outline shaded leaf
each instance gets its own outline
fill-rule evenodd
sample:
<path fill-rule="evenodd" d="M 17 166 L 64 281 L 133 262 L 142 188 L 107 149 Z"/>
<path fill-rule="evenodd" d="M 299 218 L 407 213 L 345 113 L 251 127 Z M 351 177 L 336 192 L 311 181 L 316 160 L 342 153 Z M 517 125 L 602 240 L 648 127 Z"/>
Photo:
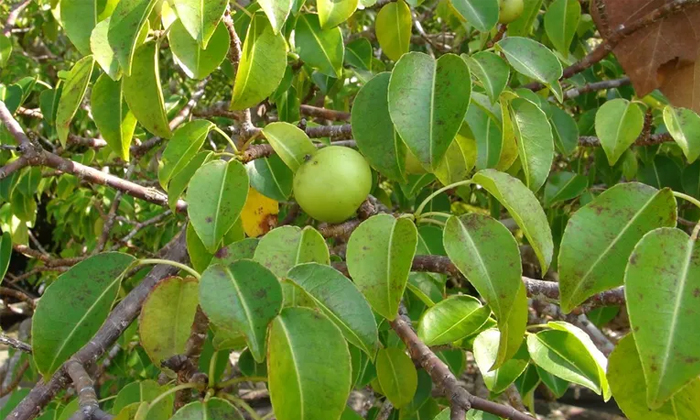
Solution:
<path fill-rule="evenodd" d="M 244 417 L 241 414 L 231 403 L 223 399 L 214 397 L 203 401 L 195 401 L 188 404 L 178 410 L 171 418 L 173 420 L 206 420 L 210 419 L 223 420 L 243 420 Z"/>
<path fill-rule="evenodd" d="M 383 6 L 377 15 L 375 22 L 375 31 L 377 40 L 385 55 L 396 62 L 401 56 L 409 51 L 412 25 L 412 18 L 409 6 L 403 0 L 399 0 L 395 2 L 390 2 Z"/>
<path fill-rule="evenodd" d="M 554 172 L 549 178 L 545 187 L 544 194 L 544 199 L 545 205 L 550 206 L 556 203 L 570 200 L 576 198 L 584 192 L 588 186 L 588 178 L 577 173 L 565 172 Z"/>
<path fill-rule="evenodd" d="M 525 99 L 517 98 L 511 102 L 512 118 L 514 132 L 517 139 L 517 143 L 521 165 L 527 181 L 527 186 L 534 192 L 538 191 L 547 179 L 554 157 L 554 145 L 551 127 L 544 112 L 535 104 Z"/>
<path fill-rule="evenodd" d="M 500 338 L 500 334 L 498 330 L 494 329 L 489 329 L 479 334 L 474 341 L 473 350 L 474 358 L 479 369 L 483 377 L 485 385 L 491 392 L 500 393 L 506 390 L 524 371 L 528 365 L 529 361 L 529 355 L 526 346 L 524 342 L 513 358 L 505 362 L 502 366 L 495 370 L 490 369 L 497 361 Z"/>
<path fill-rule="evenodd" d="M 391 402 L 395 407 L 399 408 L 411 402 L 417 389 L 418 381 L 417 371 L 410 357 L 405 354 L 404 350 L 397 348 L 385 348 L 378 351 L 376 361 L 377 377 L 383 393 Z"/>
<path fill-rule="evenodd" d="M 692 110 L 683 108 L 674 109 L 672 106 L 666 106 L 663 111 L 663 118 L 666 126 L 675 141 L 681 148 L 689 163 L 694 162 L 700 155 L 700 116 Z"/>
<path fill-rule="evenodd" d="M 136 126 L 137 120 L 128 107 L 124 98 L 122 87 L 122 83 L 113 81 L 108 74 L 103 74 L 98 79 L 92 89 L 90 102 L 92 107 L 92 113 L 95 124 L 110 148 L 124 161 L 129 161 L 129 150 Z"/>
<path fill-rule="evenodd" d="M 581 16 L 581 4 L 576 0 L 555 0 L 549 7 L 544 17 L 544 27 L 548 37 L 554 46 L 564 57 L 568 57 L 570 47 L 577 30 Z"/>
<path fill-rule="evenodd" d="M 135 54 L 140 43 L 145 37 L 143 29 L 147 27 L 148 17 L 159 0 L 120 0 L 111 17 L 108 32 L 108 42 L 114 52 L 125 75 L 130 76 L 132 72 L 132 65 Z"/>
<path fill-rule="evenodd" d="M 314 14 L 303 14 L 298 17 L 295 29 L 295 43 L 299 51 L 300 58 L 307 64 L 325 75 L 337 78 L 341 76 L 344 53 L 344 47 L 342 35 L 340 28 L 321 29 L 318 15 Z"/>
<path fill-rule="evenodd" d="M 508 65 L 499 55 L 486 51 L 482 51 L 465 58 L 472 74 L 476 76 L 481 83 L 492 103 L 495 103 L 506 86 L 510 75 L 510 71 Z M 460 0 L 462 1 L 469 2 L 469 0 Z"/>
<path fill-rule="evenodd" d="M 644 115 L 639 106 L 624 99 L 618 98 L 606 102 L 598 109 L 595 119 L 595 130 L 600 140 L 602 147 L 606 154 L 610 166 L 613 166 L 624 152 L 630 147 L 641 133 L 644 125 Z"/>
<path fill-rule="evenodd" d="M 87 56 L 78 61 L 71 69 L 62 90 L 56 113 L 56 129 L 63 148 L 66 146 L 71 122 L 81 103 L 86 92 L 94 66 L 94 60 L 92 56 Z"/>
<path fill-rule="evenodd" d="M 184 124 L 175 131 L 172 138 L 167 143 L 166 147 L 161 156 L 158 174 L 158 179 L 161 186 L 168 192 L 168 185 L 171 179 L 191 163 L 193 159 L 203 144 L 208 134 L 215 125 L 208 120 L 195 120 Z"/>
<path fill-rule="evenodd" d="M 212 34 L 206 49 L 202 48 L 200 44 L 194 39 L 190 35 L 181 20 L 176 20 L 170 27 L 168 34 L 169 45 L 177 62 L 184 71 L 190 78 L 199 79 L 203 79 L 217 69 L 222 62 L 226 58 L 230 45 L 230 36 L 224 24 L 220 22 Z"/>
<path fill-rule="evenodd" d="M 256 159 L 246 164 L 247 173 L 250 179 L 250 185 L 265 196 L 280 202 L 288 200 L 292 193 L 292 189 L 293 173 L 284 163 L 276 153 L 267 158 Z"/>

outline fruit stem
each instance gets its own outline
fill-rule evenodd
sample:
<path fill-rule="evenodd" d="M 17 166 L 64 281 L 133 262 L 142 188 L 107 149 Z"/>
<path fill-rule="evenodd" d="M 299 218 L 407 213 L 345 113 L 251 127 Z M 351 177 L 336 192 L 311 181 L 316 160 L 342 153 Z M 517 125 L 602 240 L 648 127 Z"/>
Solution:
<path fill-rule="evenodd" d="M 419 206 L 414 214 L 417 220 L 418 219 L 426 205 L 439 194 L 446 191 L 460 186 L 467 185 L 474 183 L 472 180 L 464 180 L 450 184 L 436 191 L 431 194 L 425 199 L 423 201 Z"/>

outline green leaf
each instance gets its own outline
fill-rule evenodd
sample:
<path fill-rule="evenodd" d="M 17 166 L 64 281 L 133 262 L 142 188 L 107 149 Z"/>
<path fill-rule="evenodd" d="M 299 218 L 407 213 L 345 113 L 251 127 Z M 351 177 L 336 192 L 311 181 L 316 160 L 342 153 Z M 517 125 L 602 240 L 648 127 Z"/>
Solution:
<path fill-rule="evenodd" d="M 676 222 L 676 201 L 669 189 L 657 190 L 641 183 L 627 183 L 613 186 L 585 206 L 581 208 L 570 218 L 563 235 L 558 259 L 561 308 L 566 314 L 596 293 L 622 285 L 628 258 L 637 242 L 648 232 L 659 227 L 673 227 Z"/>
<path fill-rule="evenodd" d="M 559 151 L 566 156 L 570 155 L 577 149 L 579 138 L 579 134 L 578 127 L 574 118 L 565 111 L 557 107 L 552 107 L 552 114 L 550 117 L 550 123 L 554 140 L 554 144 Z"/>
<path fill-rule="evenodd" d="M 698 304 L 700 292 L 700 247 L 696 247 L 696 237 L 690 237 L 680 229 L 663 227 L 649 232 L 638 242 L 629 258 L 625 274 L 625 293 L 631 325 L 647 385 L 647 405 L 653 409 L 659 408 L 683 387 L 700 375 L 700 340 L 693 331 L 700 321 L 700 310 Z"/>
<path fill-rule="evenodd" d="M 447 152 L 438 166 L 434 169 L 434 174 L 444 186 L 467 179 L 475 165 L 477 157 L 477 149 L 476 142 L 472 139 L 464 137 L 461 133 L 457 133 Z"/>
<path fill-rule="evenodd" d="M 246 200 L 248 192 L 248 177 L 243 165 L 235 159 L 228 162 L 218 160 L 207 163 L 196 171 L 190 181 L 187 194 L 188 210 L 190 221 L 206 249 L 211 253 L 216 252 L 224 236 L 234 224 L 240 215 Z"/>
<path fill-rule="evenodd" d="M 533 23 L 538 16 L 543 0 L 524 0 L 523 12 L 519 18 L 507 25 L 507 33 L 509 37 L 522 36 L 528 36 L 532 30 Z"/>
<path fill-rule="evenodd" d="M 132 72 L 132 63 L 138 47 L 145 40 L 144 28 L 148 28 L 147 24 L 149 16 L 159 0 L 121 0 L 118 4 L 111 17 L 109 25 L 108 36 L 108 42 L 114 52 L 125 75 L 130 76 Z"/>
<path fill-rule="evenodd" d="M 92 56 L 87 56 L 78 61 L 72 68 L 63 87 L 58 105 L 56 117 L 56 129 L 63 148 L 66 146 L 70 128 L 70 124 L 82 101 L 87 89 L 94 66 L 94 60 Z"/>
<path fill-rule="evenodd" d="M 632 103 L 625 99 L 618 98 L 605 102 L 598 110 L 595 117 L 595 130 L 610 165 L 613 166 L 627 149 L 631 146 L 641 133 L 644 125 L 644 113 L 637 104 Z"/>
<path fill-rule="evenodd" d="M 7 64 L 11 56 L 13 48 L 12 42 L 9 38 L 4 36 L 5 35 L 0 34 L 0 68 L 4 68 Z"/>
<path fill-rule="evenodd" d="M 269 388 L 273 408 L 278 420 L 338 420 L 345 408 L 347 399 L 351 389 L 351 377 L 352 371 L 348 347 L 339 329 L 322 314 L 306 308 L 286 308 L 273 321 L 270 327 L 268 345 L 269 349 L 268 356 Z"/>
<path fill-rule="evenodd" d="M 406 150 L 403 142 L 394 128 L 389 112 L 387 96 L 390 77 L 390 73 L 386 72 L 380 74 L 373 78 L 362 87 L 355 98 L 351 114 L 351 121 L 353 136 L 361 153 L 366 157 L 372 167 L 390 179 L 401 183 L 405 182 L 404 172 L 405 168 L 405 158 Z"/>
<path fill-rule="evenodd" d="M 465 120 L 476 142 L 477 152 L 476 167 L 479 169 L 492 168 L 498 165 L 502 150 L 504 137 L 501 128 L 501 123 L 493 112 L 498 111 L 498 108 L 490 109 L 485 109 L 480 106 L 476 99 L 486 97 L 475 92 L 472 95 L 472 104 L 469 108 Z"/>
<path fill-rule="evenodd" d="M 290 270 L 286 277 L 295 285 L 302 289 L 307 294 L 329 319 L 335 323 L 349 342 L 364 351 L 372 359 L 379 345 L 379 340 L 376 322 L 370 306 L 352 282 L 332 267 L 315 263 L 305 263 L 297 266 Z"/>
<path fill-rule="evenodd" d="M 185 353 L 185 346 L 190 334 L 197 307 L 199 303 L 197 294 L 198 282 L 191 277 L 183 279 L 179 277 L 170 277 L 159 282 L 149 295 L 143 305 L 139 320 L 139 335 L 142 346 L 156 366 L 160 366 L 161 362 L 173 356 Z"/>
<path fill-rule="evenodd" d="M 294 3 L 292 0 L 259 0 L 258 3 L 264 12 L 266 14 L 275 34 L 279 33 L 285 23 Z"/>
<path fill-rule="evenodd" d="M 466 277 L 492 309 L 498 321 L 501 338 L 498 355 L 491 369 L 499 367 L 516 353 L 521 344 L 527 321 L 527 304 L 522 305 L 524 290 L 522 279 L 522 267 L 518 245 L 508 229 L 496 220 L 484 215 L 473 213 L 458 217 L 450 217 L 446 223 L 443 240 L 445 249 L 450 259 Z"/>
<path fill-rule="evenodd" d="M 481 32 L 487 32 L 494 28 L 499 18 L 499 0 L 450 0 L 450 2 L 460 15 L 465 19 L 475 28 Z"/>
<path fill-rule="evenodd" d="M 484 188 L 498 200 L 508 211 L 522 230 L 537 255 L 543 274 L 547 271 L 552 259 L 553 249 L 553 243 L 551 231 L 546 216 L 535 195 L 523 185 L 521 181 L 507 174 L 491 169 L 485 169 L 474 175 L 473 180 Z"/>
<path fill-rule="evenodd" d="M 262 131 L 266 138 L 277 154 L 294 173 L 306 160 L 310 156 L 318 151 L 305 132 L 294 125 L 284 122 L 274 122 L 265 126 Z"/>
<path fill-rule="evenodd" d="M 352 279 L 375 311 L 387 319 L 392 320 L 397 316 L 399 304 L 405 289 L 417 244 L 417 231 L 415 225 L 409 220 L 400 218 L 396 220 L 393 216 L 386 214 L 380 214 L 363 221 L 358 228 L 354 230 L 347 244 L 347 267 Z"/>
<path fill-rule="evenodd" d="M 492 103 L 497 102 L 501 93 L 507 85 L 510 74 L 509 66 L 499 55 L 486 51 L 482 51 L 470 56 L 462 55 L 465 59 L 471 72 L 481 83 Z M 475 0 L 461 0 L 467 2 Z M 482 3 L 478 0 L 477 3 Z"/>
<path fill-rule="evenodd" d="M 176 212 L 178 200 L 187 187 L 191 179 L 199 168 L 204 164 L 214 158 L 213 152 L 207 151 L 203 151 L 198 153 L 190 159 L 186 166 L 175 174 L 170 181 L 168 187 L 168 203 L 171 211 Z"/>
<path fill-rule="evenodd" d="M 681 148 L 689 163 L 694 162 L 700 155 L 700 120 L 700 116 L 691 109 L 681 108 L 677 108 L 667 105 L 663 111 L 663 119 L 666 126 L 674 140 Z"/>
<path fill-rule="evenodd" d="M 108 36 L 109 26 L 111 21 L 111 17 L 108 18 L 98 23 L 93 30 L 90 37 L 90 48 L 96 61 L 107 75 L 115 81 L 121 76 L 121 71 L 118 59 L 115 52 L 109 43 Z"/>
<path fill-rule="evenodd" d="M 130 383 L 120 389 L 112 407 L 112 413 L 120 413 L 122 409 L 134 403 L 149 402 L 158 397 L 163 391 L 162 387 L 154 380 L 145 380 Z"/>
<path fill-rule="evenodd" d="M 527 337 L 528 350 L 533 361 L 538 366 L 555 376 L 588 388 L 600 395 L 602 391 L 600 381 L 598 366 L 594 358 L 587 349 L 575 335 L 567 331 L 557 330 L 545 330 Z"/>
<path fill-rule="evenodd" d="M 292 194 L 293 176 L 293 172 L 288 168 L 276 153 L 267 158 L 256 159 L 246 164 L 246 167 L 250 181 L 251 186 L 262 194 L 279 202 L 287 201 Z"/>
<path fill-rule="evenodd" d="M 378 351 L 376 362 L 377 377 L 381 386 L 382 391 L 397 409 L 411 402 L 417 389 L 418 381 L 417 372 L 412 360 L 402 349 L 396 348 L 386 348 Z"/>
<path fill-rule="evenodd" d="M 203 79 L 216 70 L 226 57 L 230 46 L 230 36 L 228 31 L 223 23 L 219 23 L 212 35 L 206 49 L 203 49 L 197 41 L 192 38 L 180 20 L 176 20 L 170 27 L 168 34 L 169 44 L 177 63 L 178 63 L 188 77 L 195 79 Z"/>
<path fill-rule="evenodd" d="M 204 1 L 198 0 L 173 0 L 172 3 L 177 14 L 186 30 L 197 43 L 204 49 L 208 48 L 208 44 L 214 37 L 215 32 L 224 13 L 228 4 L 228 0 L 208 0 Z"/>
<path fill-rule="evenodd" d="M 446 54 L 436 60 L 426 54 L 414 52 L 405 55 L 396 63 L 391 76 L 388 93 L 389 111 L 397 131 L 410 150 L 426 169 L 435 169 L 445 155 L 450 144 L 459 130 L 466 114 L 470 99 L 471 87 L 469 68 L 461 57 L 453 54 Z"/>
<path fill-rule="evenodd" d="M 358 0 L 317 0 L 317 7 L 320 25 L 323 30 L 333 28 L 346 21 L 355 11 L 358 5 Z"/>
<path fill-rule="evenodd" d="M 372 70 L 373 50 L 372 45 L 368 39 L 360 37 L 350 42 L 346 46 L 346 53 L 344 58 L 346 63 L 359 69 L 367 71 Z M 356 99 L 354 103 L 356 104 Z"/>
<path fill-rule="evenodd" d="M 138 48 L 133 57 L 133 66 L 131 75 L 123 77 L 123 91 L 124 97 L 130 109 L 144 128 L 156 135 L 167 139 L 172 136 L 166 111 L 159 73 L 158 50 L 156 42 L 150 42 Z"/>
<path fill-rule="evenodd" d="M 253 259 L 255 251 L 258 245 L 259 241 L 257 238 L 246 238 L 232 243 L 220 249 L 212 258 L 210 265 L 217 264 L 227 266 L 234 262 L 243 259 Z"/>
<path fill-rule="evenodd" d="M 497 43 L 497 49 L 503 52 L 511 66 L 519 73 L 543 83 L 553 83 L 562 77 L 563 69 L 558 59 L 548 48 L 534 40 L 529 38 L 517 37 L 507 37 Z"/>
<path fill-rule="evenodd" d="M 243 420 L 244 418 L 238 410 L 230 403 L 223 399 L 215 397 L 201 401 L 195 401 L 188 404 L 178 410 L 171 418 L 171 420 L 207 420 L 211 419 L 222 420 Z"/>
<path fill-rule="evenodd" d="M 282 34 L 275 34 L 266 17 L 260 13 L 256 13 L 253 18 L 248 28 L 234 85 L 231 109 L 240 110 L 256 105 L 273 93 L 280 83 L 285 73 L 287 62 L 286 54 L 287 50 L 285 39 Z"/>
<path fill-rule="evenodd" d="M 0 285 L 7 272 L 11 258 L 12 250 L 12 238 L 10 232 L 2 232 L 2 236 L 0 238 Z"/>
<path fill-rule="evenodd" d="M 97 0 L 62 0 L 60 6 L 60 17 L 61 23 L 69 39 L 82 55 L 89 55 L 91 50 L 90 47 L 90 37 L 93 30 L 98 21 L 97 15 L 99 3 Z"/>
<path fill-rule="evenodd" d="M 98 79 L 92 89 L 90 102 L 92 107 L 92 113 L 95 124 L 110 148 L 124 161 L 129 161 L 129 150 L 136 126 L 137 120 L 129 109 L 123 96 L 122 83 L 113 81 L 107 74 L 103 74 Z"/>
<path fill-rule="evenodd" d="M 582 194 L 588 186 L 588 178 L 577 173 L 565 172 L 554 172 L 549 178 L 545 187 L 544 194 L 544 201 L 546 206 L 551 206 L 556 203 L 571 200 Z"/>
<path fill-rule="evenodd" d="M 265 359 L 265 343 L 267 327 L 271 320 L 276 317 L 282 306 L 282 288 L 276 276 L 270 271 L 257 262 L 250 260 L 240 260 L 226 266 L 216 264 L 210 267 L 202 274 L 199 290 L 200 304 L 204 312 L 214 324 L 221 328 L 243 332 L 251 352 L 256 361 L 261 362 Z"/>
<path fill-rule="evenodd" d="M 322 30 L 320 24 L 318 15 L 314 14 L 301 14 L 298 18 L 295 28 L 295 44 L 299 51 L 299 56 L 304 63 L 316 69 L 320 72 L 330 77 L 339 78 L 342 73 L 342 68 L 344 53 L 344 47 L 342 35 L 340 28 L 334 28 Z"/>
<path fill-rule="evenodd" d="M 395 2 L 390 2 L 383 6 L 377 15 L 375 23 L 375 29 L 377 40 L 384 54 L 393 61 L 399 60 L 401 56 L 409 51 L 412 25 L 412 18 L 409 6 L 403 0 L 399 0 Z"/>
<path fill-rule="evenodd" d="M 563 397 L 570 386 L 570 382 L 560 378 L 546 371 L 540 367 L 536 365 L 536 371 L 537 375 L 541 381 L 553 394 L 557 398 Z"/>
<path fill-rule="evenodd" d="M 568 57 L 571 44 L 578 28 L 581 17 L 581 4 L 576 0 L 555 0 L 549 7 L 544 16 L 544 25 L 545 31 L 552 44 L 564 57 Z"/>
<path fill-rule="evenodd" d="M 419 338 L 428 346 L 450 344 L 474 333 L 487 321 L 491 311 L 488 307 L 483 307 L 477 298 L 465 295 L 455 295 L 439 302 L 427 310 L 421 318 L 417 333 Z"/>
<path fill-rule="evenodd" d="M 495 370 L 490 369 L 497 361 L 499 345 L 501 340 L 499 331 L 495 329 L 489 329 L 479 334 L 474 341 L 473 350 L 474 359 L 483 377 L 486 387 L 492 392 L 497 394 L 506 390 L 525 370 L 529 362 L 529 355 L 527 350 L 527 346 L 523 343 L 513 358 L 505 362 L 502 366 Z"/>
<path fill-rule="evenodd" d="M 554 145 L 551 127 L 545 113 L 535 104 L 525 99 L 517 98 L 511 102 L 513 128 L 516 138 L 522 168 L 529 188 L 534 192 L 538 191 L 547 179 L 554 157 Z"/>
<path fill-rule="evenodd" d="M 167 191 L 170 180 L 181 171 L 188 166 L 198 152 L 212 128 L 214 128 L 214 124 L 207 120 L 194 120 L 183 125 L 174 132 L 173 137 L 169 140 L 165 149 L 162 154 L 158 172 L 158 179 L 161 186 Z"/>
<path fill-rule="evenodd" d="M 75 265 L 68 271 L 59 276 L 57 280 L 47 288 L 38 304 L 32 320 L 32 337 L 33 357 L 38 369 L 45 377 L 49 377 L 71 356 L 89 341 L 107 317 L 119 290 L 123 273 L 134 261 L 133 257 L 125 254 L 110 252 L 95 255 Z"/>
<path fill-rule="evenodd" d="M 696 379 L 676 393 L 671 399 L 655 410 L 650 410 L 647 406 L 647 394 L 643 367 L 636 347 L 633 334 L 629 334 L 618 342 L 609 359 L 608 377 L 616 402 L 629 420 L 682 420 L 700 417 L 700 401 L 697 397 L 700 393 L 700 379 Z"/>

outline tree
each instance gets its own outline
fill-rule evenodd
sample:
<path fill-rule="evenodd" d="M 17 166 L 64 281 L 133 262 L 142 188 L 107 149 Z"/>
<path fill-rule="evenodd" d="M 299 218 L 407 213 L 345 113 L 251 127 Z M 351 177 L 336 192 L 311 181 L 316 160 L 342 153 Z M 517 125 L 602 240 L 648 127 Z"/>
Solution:
<path fill-rule="evenodd" d="M 235 3 L 227 0 L 20 0 L 2 5 L 5 24 L 0 41 L 0 141 L 0 269 L 4 307 L 1 342 L 11 349 L 0 373 L 1 416 L 7 419 L 261 419 L 241 393 L 241 384 L 256 383 L 271 402 L 270 415 L 282 420 L 424 418 L 535 418 L 535 391 L 546 388 L 559 399 L 569 387 L 588 388 L 604 401 L 613 399 L 629 419 L 700 419 L 700 248 L 696 247 L 700 201 L 700 121 L 694 73 L 699 41 L 692 26 L 700 21 L 699 1 L 455 0 L 317 0 L 315 4 L 282 0 Z M 460 381 L 468 353 L 491 395 L 470 393 Z M 362 390 L 374 404 L 360 414 L 346 404 L 352 388 Z"/>

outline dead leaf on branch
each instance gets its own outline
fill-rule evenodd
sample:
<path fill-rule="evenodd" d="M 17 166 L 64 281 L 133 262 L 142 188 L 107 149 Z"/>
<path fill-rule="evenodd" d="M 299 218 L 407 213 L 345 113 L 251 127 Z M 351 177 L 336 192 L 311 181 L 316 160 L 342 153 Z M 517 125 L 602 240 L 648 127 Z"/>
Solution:
<path fill-rule="evenodd" d="M 630 78 L 638 95 L 642 97 L 658 87 L 675 106 L 688 107 L 700 113 L 700 62 L 700 6 L 692 5 L 679 12 L 667 16 L 633 33 L 620 41 L 613 51 L 623 68 Z M 628 25 L 644 17 L 651 12 L 665 5 L 673 2 L 673 0 L 595 0 L 591 8 L 591 13 L 603 38 L 607 39 L 622 25 Z"/>

